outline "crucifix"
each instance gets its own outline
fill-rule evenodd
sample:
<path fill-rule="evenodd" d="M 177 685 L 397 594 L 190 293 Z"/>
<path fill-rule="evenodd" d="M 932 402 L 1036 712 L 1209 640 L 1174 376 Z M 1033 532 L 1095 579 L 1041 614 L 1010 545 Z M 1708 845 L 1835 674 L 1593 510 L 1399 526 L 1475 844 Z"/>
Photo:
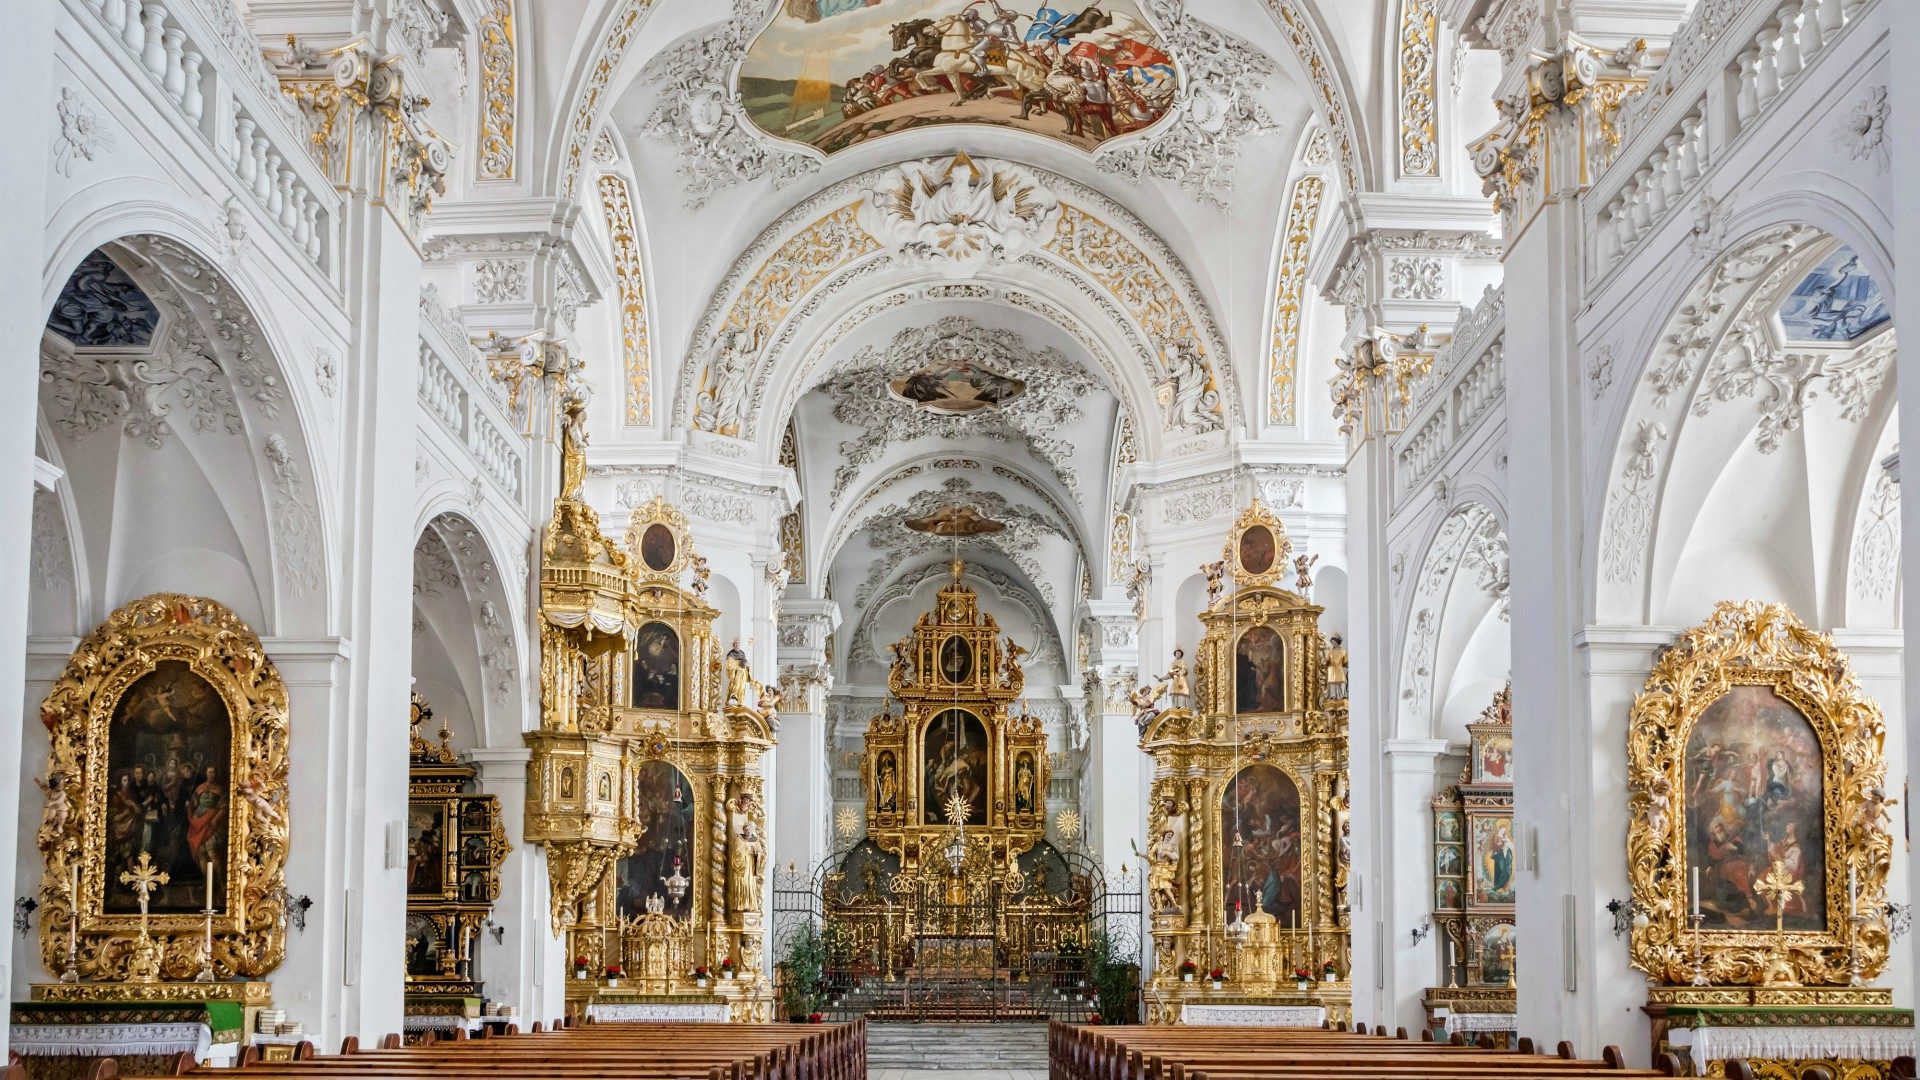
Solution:
<path fill-rule="evenodd" d="M 1792 974 L 1787 964 L 1784 936 L 1784 909 L 1789 900 L 1805 891 L 1804 883 L 1789 874 L 1783 860 L 1776 859 L 1766 874 L 1753 884 L 1755 892 L 1770 899 L 1775 909 L 1776 921 L 1776 937 L 1773 955 L 1768 962 L 1765 983 L 1774 985 L 1792 981 Z"/>
<path fill-rule="evenodd" d="M 129 963 L 129 973 L 134 982 L 156 982 L 160 973 L 159 950 L 148 934 L 147 923 L 150 894 L 156 889 L 169 883 L 171 875 L 154 867 L 148 852 L 142 851 L 134 869 L 119 874 L 119 883 L 129 886 L 137 893 L 141 918 L 139 939 Z"/>

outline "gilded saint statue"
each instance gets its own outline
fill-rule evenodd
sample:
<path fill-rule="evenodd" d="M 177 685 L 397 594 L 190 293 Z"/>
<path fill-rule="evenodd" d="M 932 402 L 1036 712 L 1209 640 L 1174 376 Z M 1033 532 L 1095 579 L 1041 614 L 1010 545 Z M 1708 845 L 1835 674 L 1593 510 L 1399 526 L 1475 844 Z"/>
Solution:
<path fill-rule="evenodd" d="M 1325 668 L 1326 696 L 1330 699 L 1345 699 L 1347 695 L 1349 652 L 1345 649 L 1342 635 L 1335 633 L 1329 638 L 1323 656 Z"/>
<path fill-rule="evenodd" d="M 760 908 L 760 886 L 765 858 L 765 847 L 752 792 L 736 788 L 737 793 L 732 800 L 728 812 L 727 832 L 728 840 L 726 896 L 728 913 L 737 916 L 758 912 Z"/>
<path fill-rule="evenodd" d="M 758 699 L 750 673 L 746 654 L 740 645 L 739 638 L 734 638 L 726 654 L 725 665 L 726 704 L 752 707 Z"/>
<path fill-rule="evenodd" d="M 1167 686 L 1171 708 L 1191 708 L 1192 700 L 1192 693 L 1188 675 L 1188 666 L 1184 661 L 1184 651 L 1176 647 L 1167 672 L 1162 677 Z"/>
<path fill-rule="evenodd" d="M 561 499 L 579 499 L 586 474 L 586 456 L 587 434 L 585 423 L 586 404 L 578 395 L 568 395 L 562 406 L 561 430 L 562 458 Z"/>

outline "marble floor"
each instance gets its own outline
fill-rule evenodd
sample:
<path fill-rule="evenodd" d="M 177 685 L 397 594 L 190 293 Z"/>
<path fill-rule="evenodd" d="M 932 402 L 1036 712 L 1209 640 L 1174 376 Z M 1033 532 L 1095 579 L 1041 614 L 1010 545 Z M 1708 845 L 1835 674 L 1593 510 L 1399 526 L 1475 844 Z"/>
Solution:
<path fill-rule="evenodd" d="M 990 1024 L 956 1025 L 872 1023 L 868 1024 L 868 1080 L 916 1080 L 922 1076 L 942 1080 L 1045 1080 L 1047 1073 L 1047 1029 L 1045 1024 Z"/>

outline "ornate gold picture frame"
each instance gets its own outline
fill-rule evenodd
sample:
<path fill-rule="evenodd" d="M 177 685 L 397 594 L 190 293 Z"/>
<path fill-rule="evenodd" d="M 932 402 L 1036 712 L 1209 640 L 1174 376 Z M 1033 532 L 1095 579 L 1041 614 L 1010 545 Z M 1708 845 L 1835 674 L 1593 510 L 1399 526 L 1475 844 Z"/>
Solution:
<path fill-rule="evenodd" d="M 162 593 L 139 599 L 116 610 L 79 645 L 41 707 L 50 735 L 46 804 L 39 839 L 45 861 L 41 939 L 43 961 L 51 973 L 69 970 L 71 911 L 80 912 L 71 965 L 81 979 L 108 981 L 128 980 L 143 919 L 117 890 L 135 848 L 155 858 L 149 863 L 169 872 L 169 894 L 151 894 L 146 930 L 158 948 L 159 978 L 187 980 L 202 970 L 206 900 L 214 908 L 212 972 L 217 979 L 266 976 L 280 964 L 285 952 L 284 869 L 287 856 L 287 698 L 283 683 L 253 630 L 221 603 L 201 597 Z M 195 883 L 193 898 L 177 897 L 176 877 Z M 215 863 L 211 882 L 206 881 L 205 859 Z"/>
<path fill-rule="evenodd" d="M 1722 601 L 1703 625 L 1690 629 L 1656 663 L 1632 709 L 1628 738 L 1629 876 L 1634 899 L 1648 912 L 1648 923 L 1631 934 L 1631 963 L 1660 982 L 1724 985 L 1822 986 L 1875 977 L 1886 965 L 1889 941 L 1885 889 L 1892 844 L 1884 785 L 1884 719 L 1829 636 L 1807 628 L 1784 605 Z M 1751 733 L 1726 727 L 1724 702 L 1733 702 L 1765 721 L 1747 721 Z M 1705 900 L 1698 938 L 1691 922 L 1697 849 Z M 1765 842 L 1744 841 L 1746 865 L 1732 867 L 1742 824 Z M 1791 814 L 1795 798 L 1807 800 L 1806 828 Z M 1759 879 L 1777 870 L 1785 893 Z M 1742 886 L 1767 906 L 1753 913 Z M 1796 734 L 1796 713 L 1811 734 Z"/>

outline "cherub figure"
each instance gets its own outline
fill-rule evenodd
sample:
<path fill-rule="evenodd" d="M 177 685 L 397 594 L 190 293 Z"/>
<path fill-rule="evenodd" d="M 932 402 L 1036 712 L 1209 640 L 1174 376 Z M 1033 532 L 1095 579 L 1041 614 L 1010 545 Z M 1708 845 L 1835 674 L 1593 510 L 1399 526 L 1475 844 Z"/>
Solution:
<path fill-rule="evenodd" d="M 35 780 L 44 795 L 43 819 L 37 835 L 37 843 L 41 851 L 48 852 L 59 846 L 66 833 L 71 816 L 72 804 L 65 787 L 64 774 L 56 771 L 50 773 L 45 781 Z"/>
<path fill-rule="evenodd" d="M 1218 600 L 1224 593 L 1224 578 L 1226 571 L 1226 560 L 1223 558 L 1209 563 L 1203 564 L 1201 568 L 1206 578 L 1209 607 Z"/>

